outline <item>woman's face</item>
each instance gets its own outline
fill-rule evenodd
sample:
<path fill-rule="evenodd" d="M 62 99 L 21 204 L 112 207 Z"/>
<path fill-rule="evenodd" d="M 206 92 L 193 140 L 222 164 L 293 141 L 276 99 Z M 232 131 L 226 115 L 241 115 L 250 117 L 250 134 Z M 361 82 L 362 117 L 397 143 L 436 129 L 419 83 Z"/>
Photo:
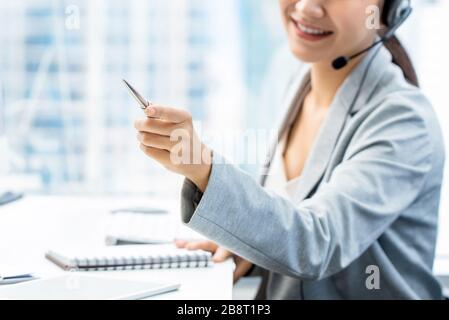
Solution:
<path fill-rule="evenodd" d="M 369 46 L 372 42 L 377 32 L 376 28 L 370 28 L 368 22 L 372 22 L 373 17 L 368 14 L 372 13 L 367 8 L 374 5 L 381 9 L 384 0 L 279 0 L 280 6 L 290 45 L 292 51 L 297 58 L 305 62 L 314 63 L 325 61 L 332 61 L 340 56 L 346 56 L 357 52 Z"/>

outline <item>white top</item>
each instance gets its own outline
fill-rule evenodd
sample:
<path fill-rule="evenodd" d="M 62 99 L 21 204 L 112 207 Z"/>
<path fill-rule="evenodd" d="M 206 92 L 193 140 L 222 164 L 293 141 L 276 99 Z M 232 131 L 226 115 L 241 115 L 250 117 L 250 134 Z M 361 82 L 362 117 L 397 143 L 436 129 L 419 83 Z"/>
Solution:
<path fill-rule="evenodd" d="M 298 177 L 288 181 L 286 173 L 284 158 L 283 154 L 284 152 L 287 139 L 287 134 L 285 134 L 278 143 L 268 175 L 267 180 L 266 178 L 265 188 L 291 201 L 294 197 L 295 192 L 294 187 L 299 181 L 301 177 Z"/>

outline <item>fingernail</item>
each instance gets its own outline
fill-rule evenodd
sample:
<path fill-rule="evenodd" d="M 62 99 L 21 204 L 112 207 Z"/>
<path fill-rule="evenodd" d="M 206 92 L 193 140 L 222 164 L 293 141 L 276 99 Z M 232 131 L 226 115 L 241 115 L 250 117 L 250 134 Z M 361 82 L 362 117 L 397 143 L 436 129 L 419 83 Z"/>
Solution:
<path fill-rule="evenodd" d="M 155 115 L 155 109 L 151 107 L 148 109 L 148 113 L 150 116 Z"/>

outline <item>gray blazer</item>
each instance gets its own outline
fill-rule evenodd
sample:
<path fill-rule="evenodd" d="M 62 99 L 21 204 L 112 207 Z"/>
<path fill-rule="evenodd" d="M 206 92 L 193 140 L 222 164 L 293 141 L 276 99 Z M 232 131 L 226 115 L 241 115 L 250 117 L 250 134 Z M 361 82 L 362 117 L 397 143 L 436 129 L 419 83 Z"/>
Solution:
<path fill-rule="evenodd" d="M 392 56 L 385 47 L 380 48 L 366 55 L 346 80 L 337 93 L 304 168 L 300 181 L 294 186 L 296 197 L 290 201 L 263 188 L 273 152 L 269 156 L 261 181 L 262 185 L 215 153 L 208 187 L 203 195 L 188 179 L 184 183 L 181 202 L 182 220 L 190 227 L 267 271 L 261 292 L 263 297 L 271 299 L 442 299 L 441 287 L 432 274 L 437 230 L 438 213 L 444 163 L 444 147 L 439 125 L 431 105 L 420 91 L 406 82 L 400 69 L 392 63 Z M 298 113 L 305 90 L 310 81 L 309 67 L 302 67 L 292 85 L 295 92 L 290 109 L 280 129 L 280 136 L 288 129 Z"/>

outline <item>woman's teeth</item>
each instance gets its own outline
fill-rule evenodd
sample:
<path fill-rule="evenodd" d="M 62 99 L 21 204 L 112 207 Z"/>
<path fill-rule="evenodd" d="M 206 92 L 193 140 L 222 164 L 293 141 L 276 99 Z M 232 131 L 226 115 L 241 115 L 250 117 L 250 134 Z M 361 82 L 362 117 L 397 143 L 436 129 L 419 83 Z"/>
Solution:
<path fill-rule="evenodd" d="M 296 23 L 299 29 L 305 33 L 306 33 L 314 35 L 326 35 L 332 33 L 330 32 L 318 29 L 310 28 L 303 25 L 299 23 Z"/>

